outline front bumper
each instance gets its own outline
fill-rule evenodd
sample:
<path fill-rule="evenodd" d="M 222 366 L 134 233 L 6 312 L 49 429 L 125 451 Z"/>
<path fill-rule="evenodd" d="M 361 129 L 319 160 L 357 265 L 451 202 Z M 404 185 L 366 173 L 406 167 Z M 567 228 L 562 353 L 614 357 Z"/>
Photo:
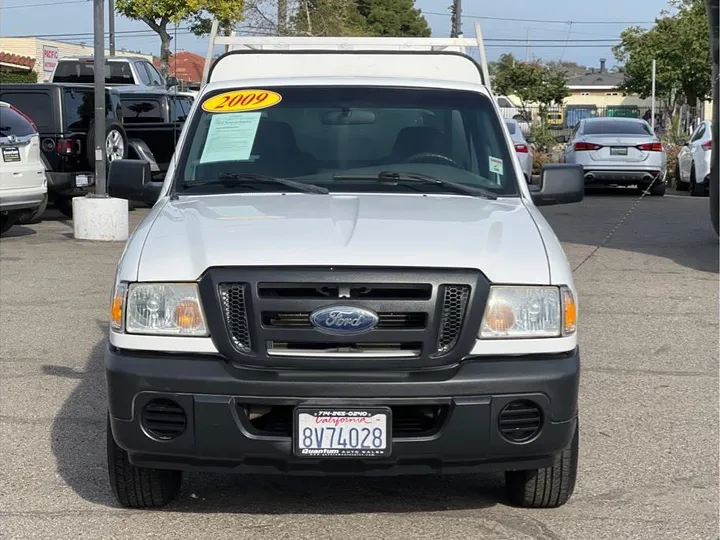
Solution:
<path fill-rule="evenodd" d="M 122 351 L 109 346 L 105 354 L 111 428 L 116 443 L 127 451 L 134 465 L 169 469 L 281 474 L 350 474 L 381 475 L 468 472 L 489 470 L 534 469 L 550 465 L 555 455 L 570 443 L 576 426 L 580 361 L 578 350 L 563 354 L 516 357 L 495 357 L 471 358 L 448 368 L 408 372 L 393 371 L 351 372 L 281 370 L 269 371 L 236 367 L 219 357 L 167 355 Z M 300 404 L 330 406 L 388 406 L 392 408 L 434 407 L 441 411 L 430 429 L 407 436 L 398 428 L 392 436 L 392 456 L 379 460 L 351 459 L 328 460 L 295 457 L 292 450 L 291 428 L 271 431 L 252 423 L 247 413 L 248 407 L 262 406 L 287 411 Z M 499 427 L 499 417 L 506 404 L 520 400 L 533 402 L 542 415 L 541 428 L 530 440 L 519 443 L 504 438 Z M 171 400 L 185 412 L 185 430 L 171 440 L 158 440 L 149 435 L 142 422 L 144 406 L 158 398 Z"/>

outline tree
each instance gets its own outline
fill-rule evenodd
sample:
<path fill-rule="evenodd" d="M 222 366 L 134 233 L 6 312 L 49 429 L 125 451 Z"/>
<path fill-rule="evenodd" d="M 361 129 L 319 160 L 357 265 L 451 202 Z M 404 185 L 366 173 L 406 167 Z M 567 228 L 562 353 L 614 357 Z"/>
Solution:
<path fill-rule="evenodd" d="M 621 34 L 621 42 L 613 51 L 618 61 L 624 64 L 625 79 L 620 88 L 624 93 L 636 93 L 645 98 L 651 95 L 652 77 L 651 72 L 652 60 L 656 59 L 656 95 L 669 103 L 672 110 L 683 101 L 694 106 L 698 100 L 708 99 L 711 88 L 711 63 L 708 28 L 704 0 L 671 0 L 671 5 L 678 10 L 674 16 L 665 11 L 649 31 L 639 27 L 630 27 Z"/>
<path fill-rule="evenodd" d="M 420 10 L 414 7 L 414 0 L 299 0 L 292 22 L 295 33 L 303 35 L 330 36 L 410 36 L 427 37 L 431 35 L 431 31 Z"/>
<path fill-rule="evenodd" d="M 506 95 L 513 94 L 521 100 L 521 106 L 524 110 L 530 102 L 540 105 L 541 115 L 554 103 L 559 105 L 570 93 L 566 85 L 567 79 L 565 72 L 560 72 L 543 65 L 539 62 L 520 62 L 511 54 L 503 54 L 494 66 L 495 76 L 493 84 L 498 93 Z"/>
<path fill-rule="evenodd" d="M 414 0 L 356 0 L 357 10 L 364 20 L 367 35 L 393 37 L 429 37 L 432 32 L 420 10 L 414 7 Z"/>
<path fill-rule="evenodd" d="M 168 29 L 168 24 L 185 21 L 189 24 L 191 31 L 197 35 L 207 34 L 210 28 L 210 17 L 220 20 L 222 28 L 227 31 L 238 21 L 242 19 L 244 6 L 243 0 L 116 0 L 116 11 L 127 18 L 144 22 L 159 35 L 161 42 L 161 71 L 167 76 L 170 51 L 170 44 L 172 37 Z"/>

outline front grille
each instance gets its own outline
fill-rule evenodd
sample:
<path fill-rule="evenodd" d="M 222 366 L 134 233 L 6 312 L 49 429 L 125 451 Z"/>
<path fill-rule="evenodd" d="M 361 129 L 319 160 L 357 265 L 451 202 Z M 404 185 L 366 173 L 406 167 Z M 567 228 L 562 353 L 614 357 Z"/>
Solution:
<path fill-rule="evenodd" d="M 535 403 L 525 400 L 518 400 L 510 403 L 504 407 L 500 413 L 498 421 L 501 434 L 507 439 L 513 442 L 522 442 L 527 441 L 535 437 L 542 427 L 543 419 L 541 410 Z"/>
<path fill-rule="evenodd" d="M 185 412 L 178 404 L 171 400 L 167 399 L 155 399 L 146 404 L 142 411 L 141 418 L 142 425 L 147 433 L 156 438 L 162 440 L 170 440 L 177 437 L 183 433 L 185 429 L 187 420 Z"/>
<path fill-rule="evenodd" d="M 470 293 L 470 287 L 463 285 L 445 285 L 443 293 L 443 304 L 437 348 L 438 352 L 443 354 L 448 352 L 455 347 L 461 332 Z"/>
<path fill-rule="evenodd" d="M 426 284 L 381 284 L 377 283 L 357 284 L 289 283 L 258 283 L 258 297 L 265 298 L 312 299 L 343 298 L 373 300 L 385 299 L 408 300 L 426 300 L 430 298 L 432 293 L 432 285 Z"/>
<path fill-rule="evenodd" d="M 440 428 L 447 414 L 448 406 L 444 405 L 398 405 L 390 407 L 392 412 L 392 438 L 402 438 L 430 436 Z M 294 407 L 282 405 L 276 406 L 246 405 L 238 404 L 239 413 L 245 416 L 251 425 L 259 434 L 269 436 L 292 437 L 293 413 Z"/>
<path fill-rule="evenodd" d="M 223 313 L 233 346 L 240 352 L 247 353 L 251 350 L 251 341 L 249 329 L 247 308 L 245 299 L 246 291 L 246 284 L 236 283 L 230 284 L 221 284 L 219 288 Z"/>
<path fill-rule="evenodd" d="M 298 268 L 249 267 L 245 268 L 210 268 L 200 280 L 200 290 L 211 336 L 220 354 L 233 363 L 262 368 L 298 369 L 328 369 L 327 359 L 333 357 L 345 360 L 331 365 L 339 370 L 416 369 L 444 365 L 460 360 L 473 346 L 489 290 L 489 282 L 479 271 L 466 269 Z M 314 311 L 336 306 L 355 307 L 371 311 L 378 316 L 377 325 L 357 334 L 331 332 L 310 323 Z"/>
<path fill-rule="evenodd" d="M 427 319 L 427 313 L 378 313 L 379 321 L 375 328 L 382 329 L 418 329 L 425 328 Z M 262 317 L 263 325 L 267 327 L 280 328 L 312 328 L 310 321 L 310 312 L 298 312 L 294 313 L 284 312 L 263 312 Z"/>

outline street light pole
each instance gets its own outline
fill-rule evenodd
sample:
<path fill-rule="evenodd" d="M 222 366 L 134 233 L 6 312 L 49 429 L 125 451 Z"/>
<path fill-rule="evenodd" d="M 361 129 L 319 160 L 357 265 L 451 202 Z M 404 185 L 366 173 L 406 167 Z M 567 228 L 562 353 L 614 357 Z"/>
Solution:
<path fill-rule="evenodd" d="M 95 125 L 94 142 L 95 195 L 99 197 L 107 197 L 106 172 L 106 159 L 105 140 L 106 136 L 105 85 L 104 25 L 104 0 L 93 0 L 94 4 L 94 118 Z"/>
<path fill-rule="evenodd" d="M 651 91 L 652 95 L 651 102 L 651 127 L 655 132 L 655 125 L 656 103 L 656 61 L 654 58 L 652 61 L 652 80 L 651 84 L 652 88 Z"/>

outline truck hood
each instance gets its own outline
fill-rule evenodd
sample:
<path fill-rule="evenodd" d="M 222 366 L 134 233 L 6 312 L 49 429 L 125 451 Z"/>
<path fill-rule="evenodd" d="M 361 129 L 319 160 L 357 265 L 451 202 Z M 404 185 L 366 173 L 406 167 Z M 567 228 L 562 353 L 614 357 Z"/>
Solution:
<path fill-rule="evenodd" d="M 494 201 L 460 196 L 361 194 L 318 195 L 273 193 L 252 195 L 244 194 L 195 196 L 166 201 L 153 212 L 138 265 L 138 281 L 188 281 L 198 279 L 207 268 L 217 266 L 347 266 L 478 268 L 493 282 L 547 284 L 550 278 L 546 252 L 535 222 L 520 198 L 502 198 Z"/>

